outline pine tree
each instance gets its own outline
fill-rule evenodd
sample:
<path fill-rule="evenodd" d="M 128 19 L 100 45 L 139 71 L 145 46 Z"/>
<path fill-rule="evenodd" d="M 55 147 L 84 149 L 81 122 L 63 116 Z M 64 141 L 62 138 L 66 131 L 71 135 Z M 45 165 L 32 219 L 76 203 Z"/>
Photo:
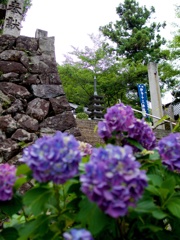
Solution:
<path fill-rule="evenodd" d="M 166 24 L 164 23 L 158 23 L 154 22 L 150 23 L 151 16 L 155 11 L 154 6 L 149 10 L 144 6 L 140 7 L 138 2 L 134 0 L 126 0 L 122 3 L 115 9 L 120 19 L 113 24 L 111 21 L 108 25 L 100 27 L 101 32 L 115 43 L 116 43 L 116 47 L 113 49 L 118 56 L 124 57 L 131 60 L 135 62 L 140 60 L 146 65 L 149 61 L 153 61 L 157 62 L 163 57 L 160 49 L 161 45 L 165 44 L 165 39 L 161 37 L 159 33 L 161 28 L 164 28 Z"/>

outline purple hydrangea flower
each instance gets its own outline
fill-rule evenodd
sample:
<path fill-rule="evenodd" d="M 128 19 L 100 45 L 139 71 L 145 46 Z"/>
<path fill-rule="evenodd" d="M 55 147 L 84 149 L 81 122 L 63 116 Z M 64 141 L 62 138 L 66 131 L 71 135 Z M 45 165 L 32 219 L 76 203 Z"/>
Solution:
<path fill-rule="evenodd" d="M 162 159 L 163 164 L 167 165 L 167 166 L 170 170 L 175 171 L 173 170 L 180 172 L 180 133 L 172 133 L 167 136 L 161 139 L 158 143 L 158 150 L 160 155 Z"/>
<path fill-rule="evenodd" d="M 11 200 L 13 195 L 13 186 L 16 180 L 16 170 L 15 166 L 7 164 L 0 164 L 0 201 L 4 201 Z"/>
<path fill-rule="evenodd" d="M 122 103 L 121 103 L 113 106 L 108 109 L 106 114 L 105 115 L 105 120 L 101 122 L 98 123 L 98 133 L 101 138 L 105 140 L 106 140 L 112 136 L 113 132 L 120 133 L 120 137 L 122 132 L 127 131 L 128 127 L 133 123 L 135 119 L 133 110 L 132 109 L 130 106 L 126 106 Z"/>
<path fill-rule="evenodd" d="M 108 109 L 106 114 L 105 115 L 105 119 L 111 132 L 116 131 L 127 131 L 128 127 L 132 124 L 135 118 L 134 115 L 134 113 L 131 107 L 130 106 L 126 106 L 122 103 L 121 103 L 113 106 Z"/>
<path fill-rule="evenodd" d="M 145 149 L 150 150 L 154 149 L 156 145 L 156 138 L 154 133 L 151 127 L 143 120 L 136 119 L 132 125 L 128 127 L 128 137 L 129 137 L 139 142 Z"/>
<path fill-rule="evenodd" d="M 52 181 L 57 184 L 61 184 L 65 182 L 69 179 L 75 176 L 78 172 L 78 166 L 81 159 L 81 154 L 79 150 L 79 144 L 75 137 L 58 131 L 54 136 L 47 136 L 40 138 L 32 145 L 24 149 L 23 155 L 21 160 L 29 166 L 33 172 L 33 176 L 37 181 L 41 182 L 45 182 Z"/>
<path fill-rule="evenodd" d="M 132 153 L 132 148 L 129 146 L 121 147 L 108 144 L 105 148 L 93 149 L 89 162 L 85 165 L 85 169 L 86 173 L 79 178 L 82 184 L 81 191 L 86 194 L 90 200 L 94 202 L 107 214 L 115 218 L 126 215 L 128 211 L 128 206 L 135 206 L 138 199 L 142 196 L 144 189 L 147 185 L 147 179 L 145 171 L 140 170 L 140 164 L 135 158 Z"/>
<path fill-rule="evenodd" d="M 70 232 L 66 232 L 63 234 L 64 240 L 93 240 L 93 238 L 90 232 L 84 229 L 71 229 Z"/>
<path fill-rule="evenodd" d="M 101 138 L 105 140 L 110 138 L 111 136 L 111 131 L 109 127 L 107 122 L 105 120 L 103 121 L 99 121 L 98 124 L 98 134 L 100 137 Z"/>

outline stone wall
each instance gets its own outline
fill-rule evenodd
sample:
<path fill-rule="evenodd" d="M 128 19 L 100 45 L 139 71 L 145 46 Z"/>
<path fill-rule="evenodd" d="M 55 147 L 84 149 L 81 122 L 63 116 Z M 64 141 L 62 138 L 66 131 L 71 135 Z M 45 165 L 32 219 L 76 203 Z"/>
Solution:
<path fill-rule="evenodd" d="M 77 124 L 78 128 L 79 129 L 81 133 L 81 137 L 83 141 L 87 142 L 94 146 L 96 146 L 98 144 L 102 144 L 104 143 L 102 139 L 98 136 L 97 130 L 98 120 L 86 120 L 76 119 Z M 170 130 L 155 129 L 154 131 L 157 141 L 157 142 L 162 138 L 170 134 Z"/>
<path fill-rule="evenodd" d="M 8 162 L 13 163 L 17 161 L 22 151 L 22 146 L 30 144 L 39 137 L 45 134 L 52 133 L 57 130 L 69 132 L 70 133 L 77 137 L 81 135 L 70 107 L 63 90 L 62 85 L 57 70 L 57 66 L 55 57 L 54 42 L 54 37 L 32 38 L 23 36 L 15 37 L 8 35 L 2 35 L 0 38 L 0 162 Z"/>

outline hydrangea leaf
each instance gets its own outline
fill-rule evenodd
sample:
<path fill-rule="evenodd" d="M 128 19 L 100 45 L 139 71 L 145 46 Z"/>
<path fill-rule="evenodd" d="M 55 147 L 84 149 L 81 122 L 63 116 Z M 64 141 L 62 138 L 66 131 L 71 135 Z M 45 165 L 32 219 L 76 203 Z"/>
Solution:
<path fill-rule="evenodd" d="M 157 206 L 155 205 L 152 198 L 148 198 L 150 199 L 141 200 L 138 202 L 136 208 L 134 208 L 134 211 L 140 213 L 152 213 L 154 211 L 158 210 Z"/>
<path fill-rule="evenodd" d="M 147 191 L 156 196 L 160 196 L 159 189 L 156 187 L 152 185 L 148 185 L 148 187 L 146 189 Z"/>
<path fill-rule="evenodd" d="M 16 174 L 18 176 L 24 174 L 22 175 L 26 175 L 30 173 L 31 171 L 29 167 L 25 164 L 20 164 L 22 165 L 18 166 Z"/>
<path fill-rule="evenodd" d="M 172 198 L 168 201 L 168 202 L 166 206 L 168 210 L 169 210 L 172 215 L 178 218 L 180 218 L 180 199 L 175 197 L 174 197 Z"/>
<path fill-rule="evenodd" d="M 129 138 L 125 139 L 128 140 L 126 141 L 140 150 L 143 151 L 144 149 L 140 143 L 133 139 Z"/>
<path fill-rule="evenodd" d="M 3 230 L 0 235 L 0 240 L 17 240 L 18 238 L 18 232 L 15 228 L 11 227 L 9 228 L 7 228 L 3 229 Z"/>
<path fill-rule="evenodd" d="M 174 178 L 175 177 L 170 177 L 168 178 L 162 183 L 161 187 L 169 190 L 169 192 L 173 192 L 176 184 L 176 182 Z"/>
<path fill-rule="evenodd" d="M 48 230 L 49 230 L 48 223 L 49 225 L 49 220 L 50 216 L 43 215 L 39 215 L 38 218 L 32 221 L 28 222 L 26 222 L 24 226 L 19 230 L 20 236 L 18 239 L 19 240 L 35 239 L 46 239 L 45 237 Z M 44 238 L 43 237 L 44 235 Z"/>
<path fill-rule="evenodd" d="M 12 199 L 8 201 L 0 201 L 0 210 L 7 214 L 7 215 L 11 216 L 19 211 L 22 207 L 22 202 L 21 197 L 14 195 Z"/>
<path fill-rule="evenodd" d="M 165 218 L 166 216 L 167 218 L 167 214 L 162 211 L 162 210 L 159 209 L 152 212 L 153 217 L 160 220 Z"/>
<path fill-rule="evenodd" d="M 43 187 L 36 187 L 38 188 L 34 188 L 26 192 L 23 198 L 23 201 L 26 206 L 30 207 L 31 210 L 34 215 L 37 215 L 47 210 L 46 207 L 46 205 L 51 197 L 53 196 L 53 193 L 51 189 Z"/>
<path fill-rule="evenodd" d="M 153 185 L 156 186 L 161 186 L 161 185 L 163 181 L 163 178 L 162 180 L 161 176 L 154 174 L 148 174 L 148 179 L 149 177 L 150 183 L 151 181 Z"/>
<path fill-rule="evenodd" d="M 86 198 L 82 200 L 80 204 L 80 210 L 78 214 L 76 220 L 80 222 L 81 222 L 82 226 L 86 227 L 87 224 L 88 228 L 93 235 L 95 235 L 97 234 L 103 229 L 110 224 L 110 218 L 106 215 L 98 208 L 96 204 L 91 202 Z"/>

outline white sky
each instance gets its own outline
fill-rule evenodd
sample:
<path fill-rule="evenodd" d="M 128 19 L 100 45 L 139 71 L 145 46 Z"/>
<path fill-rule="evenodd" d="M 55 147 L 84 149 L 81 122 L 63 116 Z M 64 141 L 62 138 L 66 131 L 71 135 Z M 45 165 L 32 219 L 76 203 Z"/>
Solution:
<path fill-rule="evenodd" d="M 88 34 L 94 33 L 94 34 L 98 33 L 99 27 L 107 24 L 112 21 L 118 20 L 118 16 L 116 13 L 116 7 L 124 0 L 32 0 L 32 6 L 29 10 L 25 22 L 23 22 L 23 27 L 21 31 L 21 35 L 29 36 L 34 38 L 36 29 L 40 29 L 48 31 L 48 36 L 55 36 L 55 41 L 56 59 L 59 64 L 64 60 L 63 54 L 64 55 L 72 50 L 71 46 L 73 46 L 82 48 L 87 45 L 87 46 L 91 43 Z M 140 6 L 145 5 L 148 7 L 150 6 L 154 6 L 156 10 L 156 14 L 153 16 L 157 17 L 157 21 L 160 22 L 166 21 L 168 25 L 166 29 L 162 34 L 166 37 L 170 38 L 170 33 L 172 29 L 171 23 L 177 21 L 175 18 L 174 4 L 178 4 L 179 0 L 139 0 Z"/>

